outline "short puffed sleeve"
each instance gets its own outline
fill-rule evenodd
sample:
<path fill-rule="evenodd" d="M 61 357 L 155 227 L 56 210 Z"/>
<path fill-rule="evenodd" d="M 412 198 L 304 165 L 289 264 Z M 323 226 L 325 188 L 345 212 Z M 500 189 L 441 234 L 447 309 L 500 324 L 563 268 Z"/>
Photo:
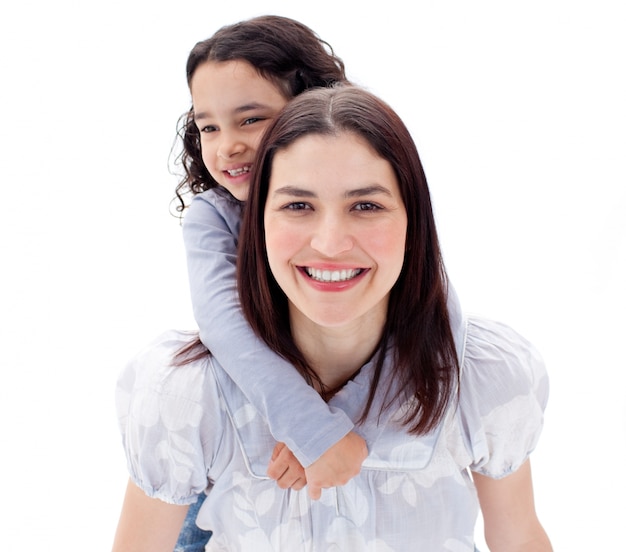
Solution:
<path fill-rule="evenodd" d="M 119 377 L 116 389 L 116 409 L 131 480 L 149 496 L 174 504 L 192 504 L 207 487 L 212 451 L 216 450 L 223 424 L 219 396 L 215 385 L 211 385 L 211 373 L 208 357 L 183 366 L 173 366 L 173 358 L 177 351 L 194 338 L 188 333 L 171 331 L 162 335 L 130 361 Z"/>
<path fill-rule="evenodd" d="M 548 397 L 549 382 L 543 361 L 533 345 L 511 328 L 501 323 L 481 318 L 468 318 L 465 348 L 463 356 L 459 405 L 457 413 L 460 430 L 470 457 L 470 470 L 495 478 L 501 478 L 517 470 L 524 462 L 537 444 L 543 425 L 543 417 Z"/>

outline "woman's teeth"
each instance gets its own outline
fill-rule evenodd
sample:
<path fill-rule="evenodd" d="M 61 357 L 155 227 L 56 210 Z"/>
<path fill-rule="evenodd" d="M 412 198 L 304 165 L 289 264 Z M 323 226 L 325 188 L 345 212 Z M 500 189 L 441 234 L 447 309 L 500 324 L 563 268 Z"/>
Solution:
<path fill-rule="evenodd" d="M 322 282 L 337 282 L 350 280 L 360 274 L 364 269 L 360 269 L 328 270 L 322 270 L 306 267 L 305 270 L 308 275 L 315 280 Z"/>
<path fill-rule="evenodd" d="M 236 169 L 230 170 L 226 170 L 226 171 L 231 177 L 235 177 L 245 173 L 249 172 L 251 168 L 250 166 L 247 166 Z"/>

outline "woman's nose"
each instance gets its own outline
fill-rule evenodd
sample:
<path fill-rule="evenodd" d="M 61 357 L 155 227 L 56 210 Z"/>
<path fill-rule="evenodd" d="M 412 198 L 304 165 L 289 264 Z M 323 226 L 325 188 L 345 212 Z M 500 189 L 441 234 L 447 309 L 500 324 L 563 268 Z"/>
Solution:
<path fill-rule="evenodd" d="M 311 241 L 311 247 L 326 257 L 332 258 L 348 251 L 354 246 L 354 241 L 346 224 L 334 218 L 325 217 L 321 219 L 312 236 Z"/>

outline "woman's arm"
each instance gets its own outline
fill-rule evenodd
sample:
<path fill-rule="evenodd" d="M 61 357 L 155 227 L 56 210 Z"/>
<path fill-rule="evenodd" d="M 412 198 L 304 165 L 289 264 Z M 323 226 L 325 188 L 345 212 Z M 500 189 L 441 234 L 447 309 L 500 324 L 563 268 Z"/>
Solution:
<path fill-rule="evenodd" d="M 517 471 L 501 479 L 493 479 L 477 473 L 472 474 L 477 491 L 485 525 L 485 538 L 491 552 L 549 552 L 553 550 L 548 538 L 536 515 L 530 464 L 528 459 Z"/>
<path fill-rule="evenodd" d="M 189 507 L 185 506 L 169 504 L 158 499 L 149 497 L 133 483 L 129 481 L 126 492 L 112 550 L 114 552 L 172 552 L 177 541 L 178 536 Z"/>

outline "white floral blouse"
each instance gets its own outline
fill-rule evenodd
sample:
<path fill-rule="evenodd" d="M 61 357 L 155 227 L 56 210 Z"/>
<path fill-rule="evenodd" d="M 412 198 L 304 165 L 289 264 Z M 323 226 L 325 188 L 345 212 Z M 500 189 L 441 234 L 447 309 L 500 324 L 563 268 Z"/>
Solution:
<path fill-rule="evenodd" d="M 198 526 L 214 531 L 206 551 L 372 551 L 381 552 L 419 550 L 430 551 L 473 552 L 478 503 L 469 470 L 499 479 L 516 470 L 527 458 L 539 439 L 548 392 L 548 380 L 542 360 L 531 344 L 507 326 L 490 320 L 471 318 L 466 322 L 460 396 L 436 431 L 424 437 L 409 436 L 398 423 L 405 408 L 399 405 L 378 418 L 376 406 L 367 421 L 357 429 L 367 441 L 369 453 L 360 474 L 343 487 L 324 490 L 320 501 L 311 501 L 306 491 L 282 490 L 265 475 L 275 442 L 263 420 L 213 357 L 182 367 L 171 366 L 172 354 L 190 339 L 190 333 L 169 331 L 134 358 L 120 375 L 117 391 L 118 416 L 131 479 L 148 495 L 174 504 L 190 504 L 203 492 L 209 494 L 197 517 Z M 356 421 L 367 394 L 373 367 L 370 363 L 330 401 L 331 406 L 342 409 Z"/>

